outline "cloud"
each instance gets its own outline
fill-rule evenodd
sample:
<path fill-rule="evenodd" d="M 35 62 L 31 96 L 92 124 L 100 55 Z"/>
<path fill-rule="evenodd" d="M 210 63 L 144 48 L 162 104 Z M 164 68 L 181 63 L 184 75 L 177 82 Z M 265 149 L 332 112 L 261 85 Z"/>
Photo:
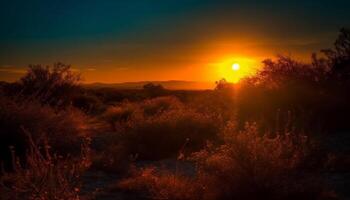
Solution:
<path fill-rule="evenodd" d="M 10 73 L 17 74 L 23 74 L 27 72 L 27 70 L 23 68 L 14 67 L 10 65 L 4 65 L 0 67 L 0 72 Z"/>

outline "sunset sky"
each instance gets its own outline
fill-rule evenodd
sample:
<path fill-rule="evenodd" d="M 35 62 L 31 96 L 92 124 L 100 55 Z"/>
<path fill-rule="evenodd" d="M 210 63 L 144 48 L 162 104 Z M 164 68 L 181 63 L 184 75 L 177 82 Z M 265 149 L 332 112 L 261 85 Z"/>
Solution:
<path fill-rule="evenodd" d="M 33 0 L 29 1 L 9 0 L 2 0 L 0 4 L 0 80 L 14 81 L 24 73 L 27 64 L 50 64 L 59 61 L 69 64 L 78 72 L 82 73 L 85 82 L 118 82 L 152 80 L 176 80 L 213 81 L 223 78 L 233 81 L 235 72 L 230 68 L 234 62 L 241 65 L 240 73 L 244 74 L 252 72 L 264 58 L 272 57 L 277 54 L 290 55 L 296 59 L 307 60 L 311 53 L 331 46 L 340 28 L 350 25 L 350 0 L 344 0 L 263 1 L 207 0 L 129 0 L 125 1 L 109 0 L 94 1 L 90 0 Z"/>

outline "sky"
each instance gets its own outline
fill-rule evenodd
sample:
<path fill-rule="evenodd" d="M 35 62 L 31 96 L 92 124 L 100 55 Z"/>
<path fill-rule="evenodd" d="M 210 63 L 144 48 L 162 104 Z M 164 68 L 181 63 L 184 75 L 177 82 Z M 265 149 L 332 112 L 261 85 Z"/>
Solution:
<path fill-rule="evenodd" d="M 26 67 L 30 64 L 50 65 L 56 62 L 61 62 L 72 65 L 73 70 L 82 74 L 84 82 L 99 82 L 112 83 L 134 81 L 176 80 L 213 81 L 223 78 L 233 81 L 241 76 L 251 73 L 261 65 L 261 61 L 267 58 L 272 58 L 278 54 L 287 55 L 300 60 L 307 61 L 311 53 L 326 48 L 331 47 L 341 27 L 349 27 L 350 23 L 349 0 L 312 0 L 276 1 L 200 0 L 127 0 L 123 1 L 113 0 L 30 0 L 0 0 L 0 80 L 15 81 L 26 72 Z M 230 67 L 235 63 L 240 64 L 240 70 L 234 72 Z"/>

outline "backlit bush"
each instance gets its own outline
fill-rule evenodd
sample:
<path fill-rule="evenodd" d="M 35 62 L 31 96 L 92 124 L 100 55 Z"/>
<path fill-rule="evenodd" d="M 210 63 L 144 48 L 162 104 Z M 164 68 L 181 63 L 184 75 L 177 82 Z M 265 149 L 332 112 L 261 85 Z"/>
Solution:
<path fill-rule="evenodd" d="M 73 95 L 75 95 L 79 87 L 80 75 L 72 71 L 71 66 L 60 63 L 56 63 L 52 66 L 34 65 L 29 65 L 27 72 L 24 76 L 19 79 L 16 83 L 10 84 L 4 89 L 8 95 L 15 95 L 19 96 L 24 99 L 36 100 L 43 104 L 54 106 L 66 106 L 70 105 Z"/>
<path fill-rule="evenodd" d="M 238 132 L 233 123 L 229 123 L 224 133 L 225 139 L 225 144 L 217 148 L 211 147 L 194 154 L 193 159 L 197 162 L 198 170 L 198 180 L 201 186 L 208 189 L 206 191 L 212 199 L 313 199 L 329 199 L 333 195 L 327 191 L 319 180 L 312 177 L 309 172 L 305 171 L 301 168 L 309 151 L 307 137 L 288 132 L 278 135 L 274 138 L 270 138 L 266 135 L 260 135 L 255 124 L 247 124 L 244 131 Z M 215 187 L 220 184 L 220 187 Z"/>
<path fill-rule="evenodd" d="M 236 127 L 233 123 L 229 123 L 223 132 L 224 144 L 218 146 L 209 143 L 206 148 L 192 155 L 191 159 L 197 167 L 197 173 L 193 176 L 184 176 L 177 172 L 164 171 L 159 169 L 151 168 L 141 169 L 138 173 L 134 173 L 131 177 L 120 182 L 119 187 L 123 189 L 149 194 L 152 199 L 162 198 L 167 199 L 204 199 L 208 200 L 225 199 L 330 199 L 336 199 L 334 193 L 327 189 L 319 178 L 311 175 L 310 171 L 304 170 L 302 166 L 309 151 L 307 138 L 288 131 L 270 139 L 267 135 L 259 133 L 255 124 L 247 124 L 243 131 L 237 131 Z"/>
<path fill-rule="evenodd" d="M 113 131 L 118 131 L 118 128 L 122 128 L 119 126 L 122 125 L 126 122 L 132 118 L 139 117 L 141 113 L 139 105 L 135 104 L 137 103 L 132 103 L 126 102 L 119 105 L 109 107 L 102 116 L 102 119 L 108 123 Z"/>

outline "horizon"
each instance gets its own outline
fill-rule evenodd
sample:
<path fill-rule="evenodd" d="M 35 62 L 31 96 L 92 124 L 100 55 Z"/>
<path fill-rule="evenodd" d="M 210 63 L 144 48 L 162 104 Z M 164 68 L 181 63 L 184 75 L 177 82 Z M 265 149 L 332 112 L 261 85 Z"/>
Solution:
<path fill-rule="evenodd" d="M 206 90 L 215 89 L 216 82 L 204 81 L 197 81 L 175 80 L 169 80 L 161 81 L 153 80 L 155 81 L 149 80 L 143 80 L 145 81 L 124 82 L 107 83 L 99 82 L 86 83 L 82 83 L 83 86 L 88 87 L 104 88 L 125 89 L 142 89 L 145 84 L 151 83 L 157 85 L 161 85 L 164 89 L 169 90 Z"/>

